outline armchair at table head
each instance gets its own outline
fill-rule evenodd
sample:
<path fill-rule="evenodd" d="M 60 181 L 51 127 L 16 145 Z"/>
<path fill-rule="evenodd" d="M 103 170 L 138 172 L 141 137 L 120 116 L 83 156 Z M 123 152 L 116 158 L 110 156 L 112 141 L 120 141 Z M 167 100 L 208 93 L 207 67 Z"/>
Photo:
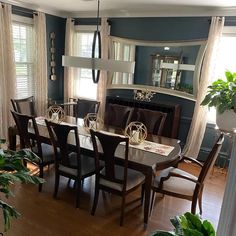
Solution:
<path fill-rule="evenodd" d="M 196 211 L 197 199 L 199 203 L 200 213 L 202 215 L 202 195 L 205 181 L 211 170 L 214 164 L 222 146 L 224 139 L 223 133 L 221 133 L 208 156 L 206 160 L 203 164 L 196 160 L 192 158 L 186 157 L 182 157 L 179 162 L 186 161 L 184 160 L 190 161 L 198 165 L 201 169 L 200 173 L 197 177 L 191 174 L 178 168 L 171 167 L 161 171 L 160 175 L 155 177 L 153 187 L 152 186 L 153 191 L 151 208 L 152 208 L 155 194 L 157 192 L 175 197 L 184 199 L 192 201 L 191 211 L 194 215 Z"/>
<path fill-rule="evenodd" d="M 11 99 L 12 106 L 15 112 L 16 112 L 28 115 L 37 116 L 37 114 L 35 108 L 35 100 L 34 96 L 29 96 L 31 97 L 28 97 L 20 99 Z"/>
<path fill-rule="evenodd" d="M 139 108 L 135 108 L 133 114 L 131 118 L 131 121 L 138 121 L 143 123 L 147 128 L 147 132 L 151 134 L 160 135 L 162 135 L 167 115 L 167 114 L 163 112 L 145 109 Z"/>
<path fill-rule="evenodd" d="M 93 207 L 91 213 L 94 216 L 97 205 L 99 194 L 99 190 L 107 191 L 114 194 L 118 195 L 122 197 L 122 201 L 120 221 L 120 225 L 123 225 L 124 212 L 126 196 L 144 183 L 145 177 L 141 172 L 133 170 L 128 168 L 128 157 L 129 139 L 126 137 L 122 137 L 118 135 L 110 134 L 102 132 L 95 131 L 90 129 L 96 163 L 96 170 L 95 191 Z M 117 165 L 115 161 L 115 153 L 120 143 L 124 143 L 124 148 L 122 152 L 124 156 L 124 165 L 122 166 Z M 101 170 L 100 164 L 102 161 L 104 168 Z"/>
<path fill-rule="evenodd" d="M 105 114 L 104 123 L 108 125 L 125 129 L 128 124 L 130 123 L 130 119 L 132 115 L 133 109 L 134 108 L 126 106 L 115 104 L 108 104 L 106 109 Z"/>
<path fill-rule="evenodd" d="M 80 97 L 77 101 L 76 109 L 74 110 L 75 116 L 75 117 L 79 118 L 83 118 L 89 113 L 93 113 L 97 114 L 100 106 L 100 102 L 95 100 L 80 99 Z"/>
<path fill-rule="evenodd" d="M 77 126 L 73 126 L 65 124 L 60 124 L 45 120 L 48 130 L 51 141 L 53 145 L 56 159 L 55 166 L 55 180 L 54 197 L 58 196 L 57 195 L 59 184 L 59 180 L 60 176 L 69 177 L 67 178 L 75 180 L 76 192 L 76 208 L 79 206 L 81 190 L 81 181 L 87 177 L 92 176 L 95 172 L 95 163 L 94 158 L 81 154 L 80 149 L 79 136 Z M 69 139 L 76 148 L 72 151 L 71 150 L 68 141 Z"/>
<path fill-rule="evenodd" d="M 39 177 L 43 178 L 43 167 L 51 164 L 54 163 L 55 157 L 54 159 L 54 154 L 52 146 L 42 142 L 39 133 L 38 127 L 34 116 L 31 116 L 23 114 L 13 111 L 11 111 L 17 127 L 18 133 L 20 137 L 20 142 L 21 148 L 29 148 L 40 157 L 41 161 L 38 163 L 39 169 Z M 31 126 L 33 130 L 31 134 L 29 131 L 29 126 Z M 42 189 L 42 184 L 40 184 L 39 187 L 39 191 L 43 190 Z M 32 137 L 32 133 L 34 134 L 34 137 Z"/>

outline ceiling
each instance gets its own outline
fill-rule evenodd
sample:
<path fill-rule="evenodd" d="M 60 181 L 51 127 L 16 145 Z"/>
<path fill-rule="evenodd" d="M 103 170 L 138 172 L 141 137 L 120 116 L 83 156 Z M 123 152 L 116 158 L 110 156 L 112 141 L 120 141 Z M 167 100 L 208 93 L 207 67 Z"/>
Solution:
<path fill-rule="evenodd" d="M 140 17 L 173 16 L 212 16 L 216 15 L 221 16 L 236 16 L 236 0 L 100 0 L 100 15 L 108 17 Z M 28 8 L 35 10 L 39 10 L 47 13 L 64 17 L 92 17 L 96 16 L 97 4 L 97 0 L 27 0 L 3 0 L 3 1 L 11 4 Z"/>

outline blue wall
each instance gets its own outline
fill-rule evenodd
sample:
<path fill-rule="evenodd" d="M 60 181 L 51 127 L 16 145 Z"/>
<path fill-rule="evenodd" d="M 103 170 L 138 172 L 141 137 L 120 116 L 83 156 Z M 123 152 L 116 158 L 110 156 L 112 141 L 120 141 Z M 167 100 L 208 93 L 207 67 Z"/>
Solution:
<path fill-rule="evenodd" d="M 46 20 L 47 40 L 48 62 L 48 98 L 50 98 L 53 100 L 63 100 L 64 74 L 64 69 L 62 66 L 62 55 L 64 54 L 65 38 L 65 27 L 66 19 L 50 15 L 46 15 Z M 51 32 L 55 32 L 56 37 L 54 41 L 55 42 L 55 46 L 56 52 L 55 51 L 56 61 L 56 75 L 57 79 L 54 81 L 50 80 L 51 71 L 50 62 L 51 57 L 50 48 L 51 44 L 50 35 Z"/>

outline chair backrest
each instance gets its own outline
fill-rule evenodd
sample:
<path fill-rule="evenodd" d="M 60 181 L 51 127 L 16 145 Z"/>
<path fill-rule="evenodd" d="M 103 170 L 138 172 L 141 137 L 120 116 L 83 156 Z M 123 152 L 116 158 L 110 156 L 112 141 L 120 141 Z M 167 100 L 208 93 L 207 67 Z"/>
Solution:
<path fill-rule="evenodd" d="M 23 114 L 13 111 L 11 111 L 12 114 L 16 124 L 20 138 L 20 142 L 21 148 L 33 148 L 31 147 L 35 146 L 35 140 L 38 150 L 38 154 L 41 158 L 42 156 L 42 149 L 39 134 L 38 127 L 34 116 L 27 115 Z M 29 131 L 29 127 L 32 127 L 34 135 L 34 142 L 32 142 L 32 138 Z"/>
<path fill-rule="evenodd" d="M 79 137 L 78 133 L 77 126 L 73 126 L 69 125 L 56 123 L 46 120 L 45 121 L 54 150 L 56 163 L 56 167 L 59 164 L 64 165 L 64 166 L 80 170 L 80 148 Z M 76 150 L 72 151 L 76 153 L 76 162 L 71 164 L 69 154 L 71 153 L 70 146 L 68 143 L 68 139 L 72 140 L 71 141 L 71 142 L 75 142 Z"/>
<path fill-rule="evenodd" d="M 100 102 L 99 102 L 95 100 L 78 99 L 77 102 L 77 109 L 76 109 L 73 111 L 78 113 L 74 115 L 79 118 L 83 118 L 89 113 L 98 113 L 99 108 L 100 106 Z"/>
<path fill-rule="evenodd" d="M 108 104 L 106 109 L 105 114 L 104 123 L 108 125 L 125 129 L 128 124 L 130 123 L 130 119 L 132 115 L 133 109 L 134 108 L 126 106 L 115 104 Z"/>
<path fill-rule="evenodd" d="M 20 113 L 33 116 L 37 116 L 35 108 L 35 101 L 34 96 L 30 96 L 30 97 L 19 99 L 11 99 L 11 101 L 14 111 Z"/>
<path fill-rule="evenodd" d="M 127 176 L 128 160 L 129 139 L 126 137 L 122 137 L 117 135 L 109 134 L 97 131 L 95 131 L 91 129 L 90 131 L 94 150 L 95 156 L 95 160 L 96 172 L 99 177 L 104 179 L 110 181 L 121 184 L 123 184 L 123 189 L 126 189 Z M 124 156 L 124 175 L 123 179 L 120 179 L 116 178 L 115 159 L 115 153 L 118 146 L 121 142 L 125 142 L 124 149 L 125 147 Z M 100 167 L 100 160 L 101 158 L 104 162 L 105 173 L 104 175 L 100 173 L 101 168 Z"/>
<path fill-rule="evenodd" d="M 219 153 L 223 143 L 224 139 L 224 135 L 225 134 L 221 133 L 213 147 L 206 160 L 204 163 L 204 164 L 198 178 L 198 182 L 202 183 L 203 184 L 208 175 L 209 175 L 210 171 L 214 165 Z"/>
<path fill-rule="evenodd" d="M 146 109 L 138 108 L 136 108 L 133 113 L 132 118 L 131 116 L 131 121 L 138 121 L 143 123 L 147 128 L 147 132 L 151 134 L 160 135 L 162 135 L 167 115 L 166 113 L 159 111 L 154 111 Z"/>

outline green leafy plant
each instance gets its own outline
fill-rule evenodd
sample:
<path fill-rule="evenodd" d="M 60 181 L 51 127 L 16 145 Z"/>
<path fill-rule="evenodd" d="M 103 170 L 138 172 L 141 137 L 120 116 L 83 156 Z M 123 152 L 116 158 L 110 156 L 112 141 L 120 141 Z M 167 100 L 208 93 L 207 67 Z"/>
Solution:
<path fill-rule="evenodd" d="M 148 236 L 216 236 L 216 234 L 214 228 L 211 223 L 207 220 L 203 220 L 197 215 L 195 215 L 189 212 L 186 212 L 185 214 L 178 216 L 176 216 L 170 220 L 172 224 L 175 228 L 173 232 L 161 231 L 159 230 L 152 233 Z"/>
<path fill-rule="evenodd" d="M 209 86 L 208 85 L 208 90 L 207 94 L 201 104 L 202 105 L 207 105 L 210 107 L 215 107 L 218 109 L 219 113 L 222 113 L 227 110 L 234 109 L 236 108 L 236 75 L 235 71 L 234 73 L 227 71 L 225 73 L 226 80 L 219 79 L 214 82 Z"/>
<path fill-rule="evenodd" d="M 4 150 L 1 146 L 5 144 L 6 140 L 0 138 L 0 194 L 1 192 L 0 199 L 0 208 L 2 209 L 4 222 L 4 231 L 7 231 L 10 227 L 10 223 L 12 218 L 19 218 L 20 214 L 14 207 L 5 202 L 2 198 L 3 195 L 5 198 L 9 198 L 11 196 L 15 196 L 11 190 L 11 185 L 17 182 L 26 183 L 36 184 L 43 183 L 44 180 L 36 176 L 30 175 L 29 169 L 24 165 L 24 162 L 28 162 L 35 163 L 40 161 L 39 157 L 29 150 L 28 149 L 18 150 L 20 151 Z"/>

